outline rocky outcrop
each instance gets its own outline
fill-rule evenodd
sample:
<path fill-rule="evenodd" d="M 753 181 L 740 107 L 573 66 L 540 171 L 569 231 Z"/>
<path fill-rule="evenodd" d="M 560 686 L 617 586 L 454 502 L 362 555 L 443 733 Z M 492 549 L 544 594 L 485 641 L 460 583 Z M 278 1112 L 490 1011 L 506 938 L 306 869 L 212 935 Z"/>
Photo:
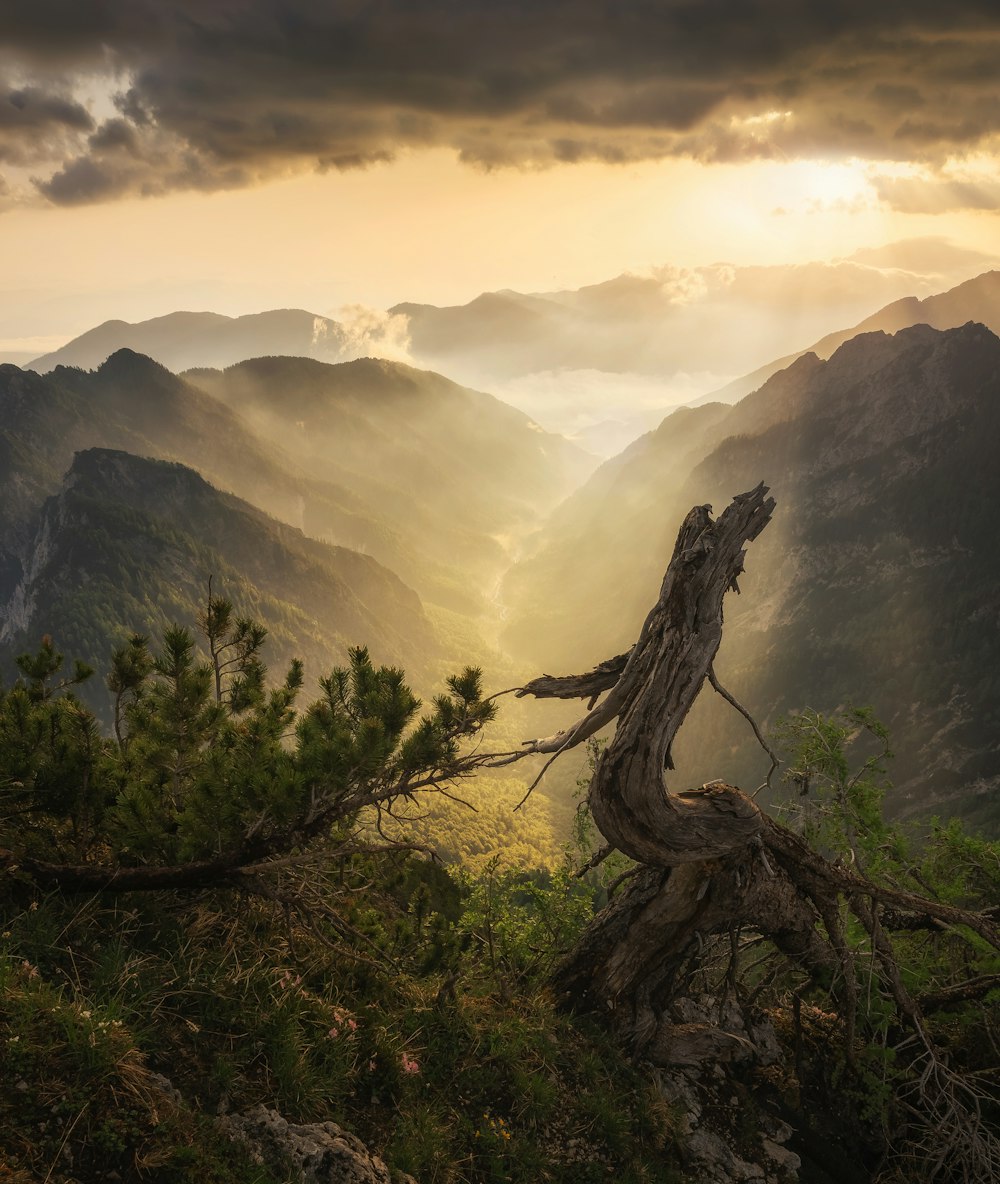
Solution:
<path fill-rule="evenodd" d="M 716 998 L 706 996 L 678 1001 L 676 1026 L 665 1033 L 656 1058 L 667 1066 L 658 1073 L 658 1091 L 676 1112 L 685 1180 L 695 1184 L 744 1184 L 753 1180 L 763 1184 L 799 1184 L 800 1157 L 783 1145 L 794 1135 L 793 1128 L 768 1106 L 766 1096 L 756 1089 L 751 1096 L 739 1079 L 760 1070 L 774 1070 L 782 1065 L 784 1055 L 773 1026 L 765 1016 L 755 1016 L 749 1023 L 733 1001 L 721 1008 Z"/>
<path fill-rule="evenodd" d="M 246 1146 L 255 1161 L 296 1184 L 416 1184 L 412 1177 L 392 1172 L 381 1159 L 370 1152 L 360 1140 L 332 1122 L 291 1124 L 276 1111 L 261 1105 L 241 1115 L 231 1115 L 220 1118 L 219 1122 L 230 1137 Z"/>

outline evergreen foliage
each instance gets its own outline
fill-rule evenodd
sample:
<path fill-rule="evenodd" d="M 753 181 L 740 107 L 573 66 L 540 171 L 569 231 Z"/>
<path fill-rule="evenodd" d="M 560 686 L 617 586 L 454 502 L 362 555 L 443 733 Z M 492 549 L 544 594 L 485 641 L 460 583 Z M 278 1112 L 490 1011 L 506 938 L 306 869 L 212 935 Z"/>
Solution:
<path fill-rule="evenodd" d="M 394 1167 L 427 1182 L 680 1181 L 682 1136 L 647 1067 L 630 1061 L 602 1026 L 560 1012 L 550 990 L 553 973 L 629 866 L 606 861 L 581 878 L 569 869 L 592 854 L 596 836 L 581 804 L 571 860 L 533 868 L 483 852 L 456 869 L 425 858 L 435 825 L 459 805 L 409 821 L 425 795 L 467 778 L 477 768 L 476 741 L 494 711 L 475 668 L 460 672 L 424 710 L 399 669 L 375 665 L 362 647 L 320 681 L 318 698 L 301 708 L 301 664 L 273 686 L 262 664 L 265 631 L 212 594 L 201 615 L 205 654 L 186 628 L 168 627 L 157 646 L 135 634 L 115 651 L 106 685 L 114 705 L 115 734 L 106 737 L 76 693 L 91 671 L 79 664 L 68 673 L 50 638 L 19 662 L 20 678 L 0 694 L 0 1150 L 10 1178 L 91 1184 L 114 1172 L 127 1183 L 275 1184 L 275 1178 L 230 1145 L 210 1115 L 267 1104 L 296 1122 L 336 1120 L 360 1135 Z M 904 1156 L 889 1167 L 911 1181 L 927 1166 L 914 1113 L 912 1059 L 873 965 L 870 934 L 845 912 L 824 922 L 851 949 L 859 1016 L 846 1031 L 828 1008 L 838 983 L 806 982 L 756 936 L 754 959 L 737 967 L 731 942 L 709 943 L 689 985 L 769 1011 L 795 1053 L 795 1078 L 769 1085 L 823 1111 L 845 1114 L 877 1146 L 879 1126 Z M 788 753 L 791 822 L 829 857 L 855 863 L 879 883 L 911 887 L 971 909 L 995 909 L 1000 887 L 998 851 L 955 824 L 938 824 L 920 845 L 881 818 L 889 737 L 869 711 L 851 709 L 833 718 L 805 711 L 779 729 Z M 988 1084 L 1000 964 L 971 929 L 917 926 L 896 940 L 901 981 L 924 1008 L 934 1043 L 975 1088 L 982 1124 L 995 1118 Z M 456 829 L 454 855 L 472 851 Z"/>
<path fill-rule="evenodd" d="M 574 1179 L 669 1180 L 671 1115 L 609 1037 L 557 1013 L 545 976 L 592 915 L 592 893 L 563 871 L 532 873 L 499 866 L 453 873 L 412 853 L 402 828 L 382 839 L 397 807 L 472 770 L 463 751 L 493 714 L 474 668 L 455 674 L 425 712 L 398 669 L 375 666 L 363 647 L 321 681 L 319 698 L 300 710 L 301 667 L 271 690 L 260 673 L 262 633 L 212 596 L 203 615 L 208 655 L 203 659 L 189 631 L 173 626 L 154 648 L 135 635 L 116 651 L 106 685 L 116 704 L 117 734 L 106 738 L 74 694 L 77 674 L 61 680 L 61 657 L 47 641 L 0 700 L 0 823 L 8 857 L 0 890 L 0 1153 L 9 1170 L 58 1182 L 198 1180 L 272 1184 L 272 1176 L 227 1144 L 209 1114 L 266 1103 L 296 1121 L 339 1120 L 421 1181 Z M 258 862 L 186 892 L 41 893 L 31 871 L 55 863 L 128 871 L 203 866 L 235 851 Z"/>
<path fill-rule="evenodd" d="M 1000 959 L 994 946 L 968 926 L 934 924 L 925 917 L 883 914 L 880 924 L 894 931 L 891 947 L 844 906 L 837 915 L 823 918 L 832 947 L 842 952 L 842 973 L 851 981 L 792 986 L 778 955 L 755 958 L 751 991 L 788 1009 L 790 988 L 799 1000 L 791 1010 L 800 1024 L 802 999 L 824 1008 L 821 989 L 840 1002 L 843 1056 L 816 1057 L 814 1080 L 825 1074 L 823 1105 L 839 1095 L 863 1121 L 880 1125 L 890 1152 L 884 1178 L 895 1181 L 971 1179 L 996 1157 L 1000 1094 L 996 1087 Z M 792 826 L 829 859 L 842 861 L 887 888 L 915 892 L 983 917 L 996 916 L 1000 902 L 1000 845 L 969 833 L 957 819 L 944 825 L 936 819 L 919 839 L 885 820 L 881 807 L 888 788 L 889 736 L 870 708 L 849 707 L 831 716 L 808 710 L 780 722 L 774 739 L 786 752 L 785 781 L 795 794 L 780 807 Z M 902 991 L 914 1014 L 900 1015 Z M 891 973 L 878 966 L 892 949 Z"/>
<path fill-rule="evenodd" d="M 12 846 L 21 847 L 22 831 L 34 837 L 33 857 L 66 860 L 65 833 L 73 835 L 77 863 L 91 867 L 145 864 L 171 866 L 216 860 L 228 871 L 328 837 L 335 824 L 346 834 L 366 808 L 390 809 L 397 799 L 467 775 L 472 770 L 461 749 L 494 715 L 493 705 L 481 697 L 481 673 L 473 667 L 447 679 L 447 692 L 435 697 L 429 711 L 416 720 L 421 705 L 397 668 L 374 665 L 366 648 L 351 649 L 348 663 L 320 680 L 321 697 L 299 714 L 294 706 L 303 681 L 302 663 L 293 660 L 282 684 L 268 690 L 259 653 L 267 632 L 251 619 L 235 616 L 230 601 L 210 595 L 202 619 L 210 660 L 199 659 L 191 632 L 176 625 L 165 630 L 159 652 L 150 655 L 145 638 L 135 635 L 115 652 L 107 684 L 114 701 L 115 741 L 101 737 L 95 719 L 70 691 L 92 673 L 79 663 L 71 676 L 56 682 L 63 660 L 47 638 L 37 654 L 20 658 L 21 679 L 0 697 L 0 733 L 7 741 L 1 754 L 16 780 L 19 807 L 3 816 Z"/>

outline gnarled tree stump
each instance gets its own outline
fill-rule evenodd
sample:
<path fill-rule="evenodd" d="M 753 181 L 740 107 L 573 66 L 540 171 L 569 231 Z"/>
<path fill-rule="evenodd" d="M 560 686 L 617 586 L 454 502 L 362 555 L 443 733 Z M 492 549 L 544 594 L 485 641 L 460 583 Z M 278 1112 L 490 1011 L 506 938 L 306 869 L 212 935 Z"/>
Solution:
<path fill-rule="evenodd" d="M 613 736 L 599 759 L 589 790 L 589 808 L 609 847 L 629 855 L 642 866 L 599 915 L 554 976 L 554 985 L 568 1006 L 604 1013 L 635 1050 L 655 1058 L 669 1047 L 671 1022 L 667 1010 L 683 967 L 708 936 L 747 927 L 767 936 L 782 952 L 832 991 L 842 1005 L 848 1042 L 852 1041 L 856 1001 L 853 970 L 843 936 L 841 909 L 844 900 L 872 935 L 873 946 L 903 1019 L 920 1026 L 920 1007 L 902 988 L 878 909 L 887 904 L 904 927 L 919 916 L 968 925 L 992 943 L 1000 945 L 993 916 L 963 911 L 871 882 L 864 876 L 822 858 L 800 838 L 768 817 L 738 788 L 719 782 L 671 793 L 663 781 L 673 739 L 707 678 L 721 641 L 725 592 L 738 589 L 747 544 L 768 524 L 774 505 L 764 484 L 734 499 L 716 521 L 709 506 L 694 507 L 683 522 L 659 595 L 632 650 L 580 676 L 537 678 L 518 692 L 539 697 L 590 698 L 590 710 L 571 727 L 554 736 L 527 743 L 524 751 L 559 754 L 618 721 Z"/>

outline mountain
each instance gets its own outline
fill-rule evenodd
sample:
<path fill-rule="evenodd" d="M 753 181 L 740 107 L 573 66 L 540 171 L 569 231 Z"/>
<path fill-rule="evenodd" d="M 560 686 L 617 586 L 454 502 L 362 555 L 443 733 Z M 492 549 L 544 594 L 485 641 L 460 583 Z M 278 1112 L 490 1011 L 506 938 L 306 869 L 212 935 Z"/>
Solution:
<path fill-rule="evenodd" d="M 337 361 L 348 353 L 348 339 L 343 327 L 336 322 L 300 309 L 281 309 L 232 318 L 217 313 L 180 311 L 138 323 L 110 320 L 76 337 L 61 348 L 34 359 L 28 366 L 42 374 L 60 365 L 93 369 L 124 347 L 151 357 L 174 372 L 195 367 L 225 367 L 243 359 L 264 354 L 319 357 Z"/>
<path fill-rule="evenodd" d="M 446 375 L 468 388 L 493 392 L 543 426 L 603 458 L 612 456 L 678 406 L 705 401 L 734 402 L 794 359 L 804 342 L 816 338 L 815 351 L 825 358 L 837 345 L 823 336 L 839 326 L 854 324 L 840 339 L 871 328 L 891 331 L 922 318 L 943 328 L 975 319 L 993 327 L 993 315 L 971 286 L 966 308 L 935 321 L 932 296 L 923 313 L 920 299 L 993 260 L 991 256 L 961 251 L 929 240 L 919 240 L 845 258 L 794 265 L 732 265 L 721 262 L 693 268 L 664 265 L 568 289 L 528 292 L 505 289 L 483 292 L 466 303 L 442 306 L 406 300 L 386 310 L 346 309 L 340 323 L 304 310 L 286 309 L 233 318 L 207 312 L 178 312 L 136 324 L 110 320 L 29 364 L 43 373 L 60 364 L 92 369 L 122 347 L 153 357 L 173 371 L 220 369 L 260 356 L 293 356 L 340 363 L 366 355 L 386 356 Z M 858 324 L 858 319 L 884 304 L 883 313 Z"/>
<path fill-rule="evenodd" d="M 878 261 L 852 258 L 794 265 L 740 266 L 719 263 L 692 269 L 664 266 L 640 274 L 628 272 L 575 289 L 528 293 L 506 290 L 483 293 L 465 304 L 443 307 L 417 303 L 397 303 L 389 313 L 406 318 L 411 356 L 467 382 L 473 374 L 501 382 L 515 377 L 562 371 L 657 376 L 661 381 L 660 406 L 681 402 L 676 393 L 696 376 L 736 372 L 755 359 L 789 351 L 797 334 L 821 333 L 899 295 L 932 292 L 941 278 Z M 979 314 L 970 308 L 959 324 Z"/>
<path fill-rule="evenodd" d="M 155 634 L 174 621 L 192 626 L 206 599 L 209 580 L 242 611 L 261 619 L 269 629 L 268 660 L 277 669 L 295 655 L 306 658 L 310 682 L 345 658 L 349 645 L 368 644 L 376 661 L 406 666 L 422 682 L 439 654 L 438 642 L 416 594 L 372 558 L 313 540 L 238 498 L 217 490 L 189 467 L 108 449 L 78 451 L 57 493 L 45 501 L 33 525 L 21 576 L 9 599 L 0 629 L 0 658 L 10 674 L 12 656 L 36 646 L 42 634 L 52 634 L 63 651 L 106 671 L 111 649 L 131 631 Z M 95 681 L 90 694 L 101 700 L 101 686 Z"/>
<path fill-rule="evenodd" d="M 481 294 L 464 305 L 442 307 L 416 303 L 400 303 L 389 309 L 389 314 L 407 317 L 410 348 L 414 356 L 444 368 L 476 366 L 480 371 L 502 378 L 570 365 L 587 366 L 593 360 L 580 356 L 572 315 L 559 303 L 544 297 L 505 290 Z"/>
<path fill-rule="evenodd" d="M 508 561 L 506 549 L 515 534 L 536 524 L 539 511 L 562 496 L 590 462 L 575 446 L 534 429 L 527 418 L 495 400 L 405 368 L 357 364 L 346 370 L 293 359 L 269 359 L 227 375 L 201 371 L 197 383 L 178 377 L 144 356 L 121 349 L 92 373 L 62 366 L 43 376 L 11 366 L 0 367 L 0 602 L 18 576 L 26 529 L 42 499 L 54 493 L 75 451 L 99 445 L 186 463 L 215 483 L 320 539 L 372 554 L 432 602 L 467 614 L 478 614 Z M 197 385 L 232 393 L 246 375 L 257 375 L 259 399 L 276 398 L 281 404 L 269 418 L 249 396 L 234 408 Z M 313 399 L 327 381 L 341 393 L 322 413 L 309 413 L 295 401 Z M 486 441 L 521 487 L 505 494 L 503 477 L 486 460 Z M 308 420 L 310 432 L 295 426 Z"/>
<path fill-rule="evenodd" d="M 279 442 L 295 459 L 302 474 L 320 480 L 333 473 L 400 530 L 425 554 L 442 563 L 454 563 L 459 556 L 462 567 L 480 580 L 497 580 L 519 538 L 538 524 L 540 511 L 548 511 L 592 470 L 594 459 L 562 437 L 544 431 L 527 416 L 492 396 L 464 388 L 441 375 L 370 357 L 332 366 L 304 358 L 258 358 L 219 372 L 197 371 L 186 376 L 224 405 L 237 411 L 261 436 Z"/>
<path fill-rule="evenodd" d="M 850 328 L 827 334 L 805 350 L 779 358 L 695 401 L 691 405 L 707 402 L 734 403 L 759 387 L 774 374 L 786 368 L 805 353 L 813 353 L 826 360 L 843 344 L 859 334 L 878 331 L 892 333 L 913 325 L 926 324 L 941 330 L 959 327 L 970 321 L 981 323 L 995 333 L 1000 333 L 1000 271 L 993 270 L 973 278 L 947 291 L 920 299 L 911 296 L 894 301 Z"/>
<path fill-rule="evenodd" d="M 594 475 L 558 512 L 502 589 L 509 608 L 508 639 L 530 668 L 573 669 L 618 652 L 632 641 L 655 594 L 681 517 L 694 503 L 722 508 L 733 494 L 766 480 L 778 502 L 773 523 L 749 551 L 742 596 L 728 601 L 726 638 L 716 666 L 721 682 L 767 726 L 797 707 L 830 710 L 846 703 L 871 704 L 893 732 L 897 789 L 889 808 L 902 815 L 958 812 L 995 830 L 1000 824 L 1000 594 L 1000 551 L 994 523 L 1000 504 L 1000 473 L 993 458 L 1000 433 L 1000 340 L 981 324 L 940 331 L 924 325 L 856 336 L 825 359 L 806 353 L 733 408 L 712 404 L 677 412 Z M 763 776 L 741 720 L 720 701 L 703 696 L 680 738 L 676 779 L 721 777 L 754 786 Z"/>
<path fill-rule="evenodd" d="M 407 300 L 387 310 L 347 309 L 340 323 L 304 310 L 286 309 L 233 318 L 207 312 L 177 312 L 136 324 L 110 320 L 30 363 L 42 373 L 60 364 L 94 368 L 119 349 L 128 348 L 158 360 L 172 370 L 219 369 L 259 356 L 302 356 L 332 363 L 372 353 L 444 373 L 468 388 L 490 390 L 540 423 L 607 457 L 647 429 L 672 408 L 698 398 L 765 359 L 784 354 L 901 296 L 923 296 L 990 257 L 932 248 L 923 241 L 906 250 L 796 265 L 741 266 L 719 263 L 693 268 L 661 266 L 639 273 L 627 272 L 573 289 L 526 292 L 505 289 L 483 292 L 465 303 L 445 307 Z M 984 316 L 971 309 L 961 321 Z"/>
<path fill-rule="evenodd" d="M 97 446 L 111 447 L 182 462 L 196 468 L 220 486 L 238 493 L 312 533 L 331 535 L 344 544 L 380 552 L 386 562 L 412 567 L 410 545 L 372 514 L 354 493 L 331 482 L 309 482 L 296 472 L 294 461 L 269 441 L 260 440 L 234 412 L 145 357 L 123 349 L 92 373 L 64 367 L 43 376 L 11 366 L 0 367 L 0 602 L 19 570 L 18 550 L 26 540 L 25 531 L 43 498 L 55 492 L 76 450 Z"/>

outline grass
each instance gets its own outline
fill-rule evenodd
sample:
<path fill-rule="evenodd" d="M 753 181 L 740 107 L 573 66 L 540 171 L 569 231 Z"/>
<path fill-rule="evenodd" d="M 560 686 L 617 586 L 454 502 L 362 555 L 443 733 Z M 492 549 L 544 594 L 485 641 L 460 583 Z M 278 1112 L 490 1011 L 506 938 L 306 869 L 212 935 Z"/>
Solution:
<path fill-rule="evenodd" d="M 394 965 L 336 950 L 267 902 L 219 893 L 199 900 L 159 897 L 69 902 L 56 898 L 6 900 L 0 926 L 0 1184 L 19 1184 L 18 1176 L 59 1184 L 105 1180 L 112 1170 L 126 1183 L 163 1184 L 193 1179 L 214 1184 L 269 1184 L 271 1177 L 225 1140 L 212 1119 L 220 1111 L 241 1112 L 263 1102 L 293 1122 L 335 1121 L 359 1136 L 397 1171 L 411 1173 L 422 1184 L 476 1184 L 487 1181 L 668 1181 L 671 1177 L 672 1122 L 640 1073 L 603 1033 L 560 1014 L 548 992 L 528 975 L 497 982 L 462 921 L 455 890 L 429 871 L 432 893 L 425 924 L 399 928 L 406 907 L 375 890 L 359 894 L 349 920 L 393 948 Z"/>

